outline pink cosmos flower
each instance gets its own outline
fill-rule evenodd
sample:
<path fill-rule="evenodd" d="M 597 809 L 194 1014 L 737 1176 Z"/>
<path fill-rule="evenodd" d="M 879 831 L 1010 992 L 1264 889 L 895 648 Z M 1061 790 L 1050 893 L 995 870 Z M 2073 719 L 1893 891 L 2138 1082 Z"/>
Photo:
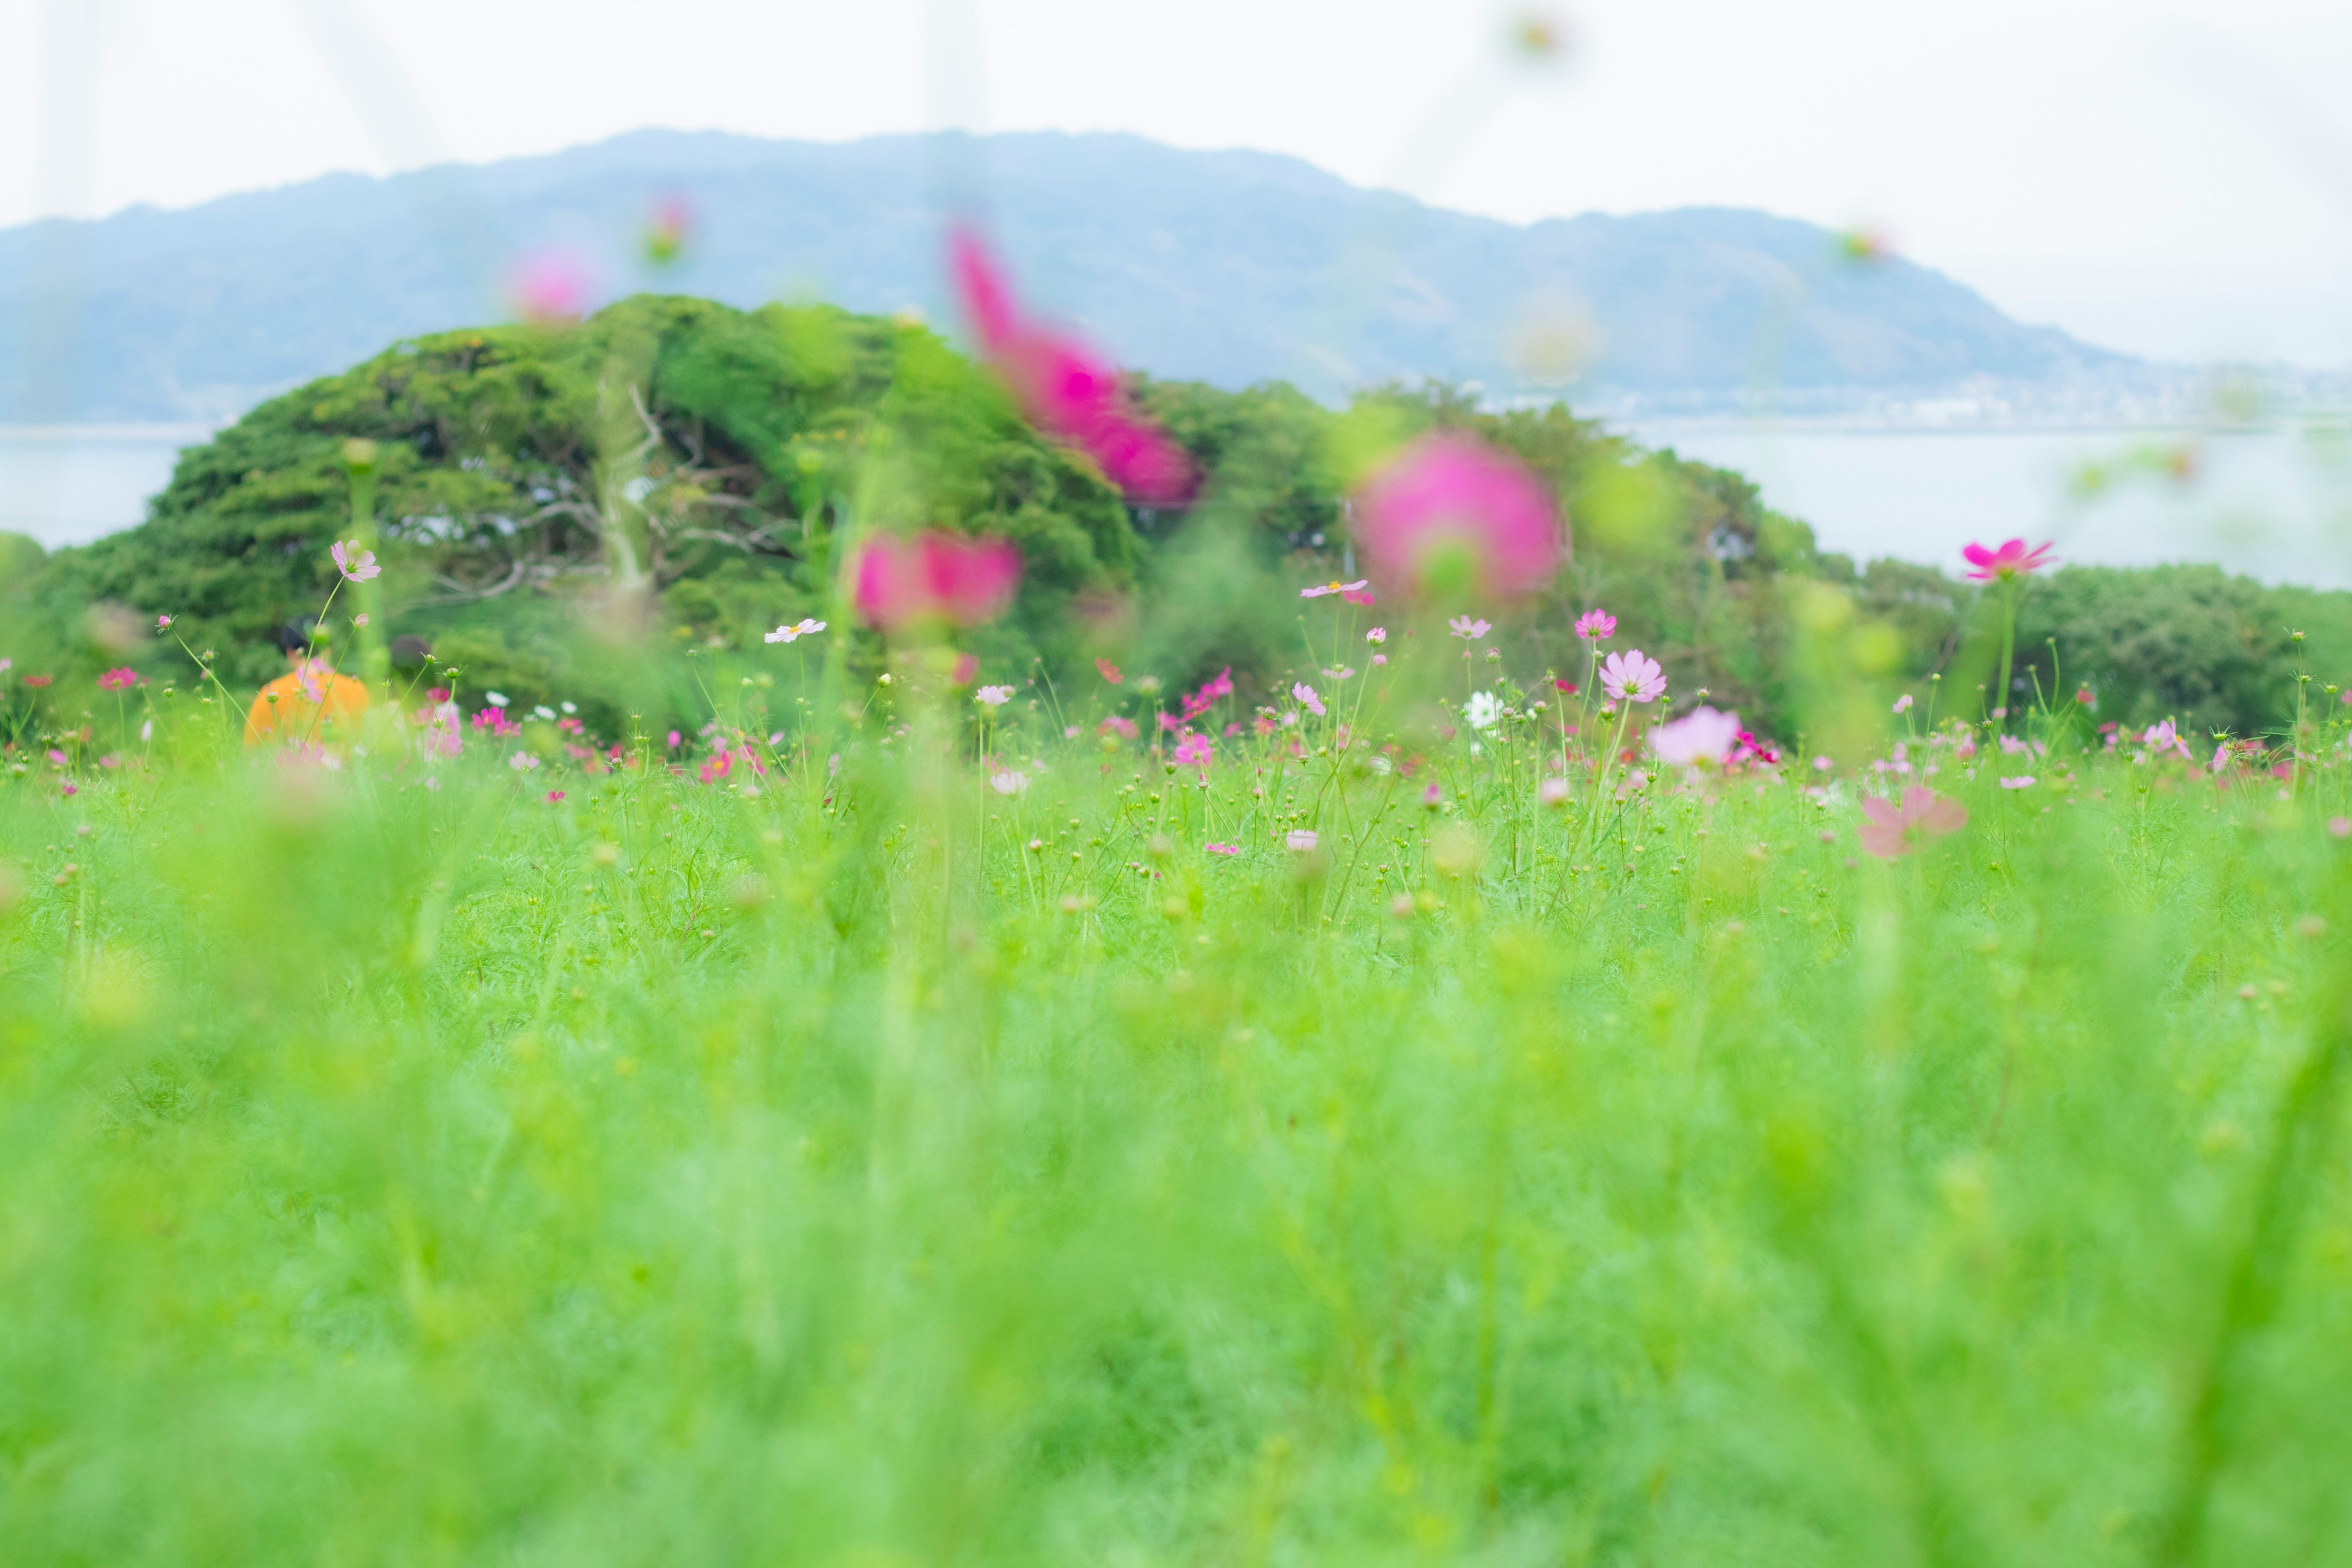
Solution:
<path fill-rule="evenodd" d="M 1292 696 L 1318 718 L 1326 716 L 1326 707 L 1311 685 L 1297 683 L 1293 686 Z"/>
<path fill-rule="evenodd" d="M 547 802 L 551 805 L 561 803 L 565 797 L 565 792 L 562 790 L 553 790 L 549 792 L 546 797 Z"/>
<path fill-rule="evenodd" d="M 358 540 L 349 542 L 338 541 L 331 546 L 331 553 L 339 571 L 346 581 L 356 583 L 371 580 L 380 574 L 381 569 L 373 552 L 362 549 Z"/>
<path fill-rule="evenodd" d="M 23 678 L 23 682 L 26 687 L 37 689 L 48 687 L 54 681 L 54 675 L 28 675 Z"/>
<path fill-rule="evenodd" d="M 1056 329 L 1025 320 L 1003 268 L 977 231 L 961 224 L 950 231 L 949 260 L 952 284 L 982 356 L 1002 378 L 1026 416 L 1055 438 L 1087 452 L 1116 487 L 1144 505 L 1181 505 L 1191 498 L 1196 481 L 1192 463 L 1184 450 L 1132 406 L 1114 368 L 1081 342 Z"/>
<path fill-rule="evenodd" d="M 1019 553 L 1007 541 L 929 531 L 909 539 L 889 534 L 877 535 L 863 547 L 856 565 L 856 607 L 867 621 L 890 632 L 941 623 L 968 627 L 992 620 L 1011 601 L 1022 574 Z"/>
<path fill-rule="evenodd" d="M 1557 807 L 1564 805 L 1570 796 L 1570 784 L 1564 777 L 1551 776 L 1544 779 L 1538 786 L 1538 796 L 1539 803 L 1547 806 Z"/>
<path fill-rule="evenodd" d="M 950 684 L 958 687 L 970 685 L 976 677 L 979 666 L 977 657 L 970 652 L 965 652 L 959 655 L 950 673 Z"/>
<path fill-rule="evenodd" d="M 1560 534 L 1550 493 L 1524 465 L 1464 433 L 1440 432 L 1419 438 L 1371 479 L 1358 496 L 1353 523 L 1375 580 L 1421 590 L 1466 586 L 1487 596 L 1517 597 L 1548 585 L 1560 563 Z"/>
<path fill-rule="evenodd" d="M 1452 635 L 1468 640 L 1475 640 L 1484 637 L 1491 628 L 1490 623 L 1481 618 L 1475 618 L 1465 615 L 1452 618 L 1447 623 Z"/>
<path fill-rule="evenodd" d="M 1230 665 L 1195 691 L 1181 700 L 1182 720 L 1188 721 L 1206 712 L 1217 700 L 1232 695 L 1234 689 L 1231 678 Z"/>
<path fill-rule="evenodd" d="M 1178 766 L 1205 767 L 1213 761 L 1213 743 L 1205 734 L 1188 733 L 1180 738 L 1171 758 Z"/>
<path fill-rule="evenodd" d="M 1964 575 L 1972 580 L 2006 582 L 2054 563 L 2045 559 L 2053 545 L 2046 542 L 2029 551 L 2023 539 L 2011 539 L 1996 549 L 1989 549 L 1979 543 L 1970 543 L 1961 552 L 1971 567 Z"/>
<path fill-rule="evenodd" d="M 1014 688 L 1009 685 L 982 686 L 975 694 L 975 700 L 991 709 L 998 708 L 1008 702 L 1014 693 Z"/>
<path fill-rule="evenodd" d="M 2226 766 L 2231 757 L 2231 747 L 2226 741 L 2217 745 L 2210 764 L 2210 770 L 2216 773 L 2221 773 Z"/>
<path fill-rule="evenodd" d="M 542 250 L 522 258 L 509 270 L 507 286 L 508 299 L 516 314 L 531 325 L 549 326 L 575 322 L 585 315 L 592 287 L 587 268 L 577 258 L 564 251 Z"/>
<path fill-rule="evenodd" d="M 1108 683 L 1117 686 L 1124 683 L 1123 674 L 1118 667 L 1107 659 L 1097 658 L 1095 661 L 1096 668 L 1102 678 Z"/>
<path fill-rule="evenodd" d="M 1597 608 L 1588 612 L 1576 622 L 1574 627 L 1575 634 L 1580 637 L 1594 641 L 1604 640 L 1613 635 L 1617 626 L 1616 617 L 1604 611 Z"/>
<path fill-rule="evenodd" d="M 1730 760 L 1743 733 L 1737 712 L 1722 712 L 1702 704 L 1686 715 L 1652 731 L 1649 739 L 1651 749 L 1663 763 L 1682 766 L 1721 766 Z"/>
<path fill-rule="evenodd" d="M 1999 781 L 2000 788 L 2016 790 L 2031 787 L 2036 784 L 2036 776 L 2030 774 L 2024 774 L 2012 777 L 2000 777 Z"/>
<path fill-rule="evenodd" d="M 97 682 L 101 690 L 119 691 L 127 689 L 138 684 L 140 677 L 134 669 L 125 667 L 106 671 L 100 675 Z"/>
<path fill-rule="evenodd" d="M 1237 856 L 1241 853 L 1239 846 L 1219 843 L 1210 843 L 1204 847 L 1207 853 L 1223 856 Z"/>
<path fill-rule="evenodd" d="M 2173 721 L 2168 719 L 2149 727 L 2142 736 L 2143 742 L 2154 752 L 2171 752 L 2193 763 L 2193 757 L 2184 739 L 2178 731 Z"/>
<path fill-rule="evenodd" d="M 1892 707 L 1892 711 L 1896 714 L 1901 714 L 1911 709 L 1914 704 L 1914 696 L 1906 692 L 1898 697 Z"/>
<path fill-rule="evenodd" d="M 1601 666 L 1601 679 L 1603 689 L 1612 699 L 1643 703 L 1653 701 L 1665 691 L 1667 683 L 1661 665 L 1637 649 L 1610 654 Z"/>
<path fill-rule="evenodd" d="M 1384 627 L 1375 626 L 1367 631 L 1365 637 L 1366 643 L 1377 646 L 1384 644 L 1387 638 L 1387 633 Z"/>
<path fill-rule="evenodd" d="M 1967 810 L 1958 801 L 1937 796 L 1925 785 L 1913 785 L 1904 791 L 1900 806 L 1885 796 L 1865 796 L 1861 803 L 1865 820 L 1857 829 L 1863 848 L 1876 858 L 1890 859 L 1913 853 L 1927 837 L 1945 836 L 1964 827 L 1968 819 Z"/>
<path fill-rule="evenodd" d="M 1285 837 L 1286 847 L 1294 852 L 1309 853 L 1316 849 L 1319 841 L 1318 832 L 1310 829 L 1295 829 L 1286 833 Z"/>
<path fill-rule="evenodd" d="M 1024 773 L 1013 771 L 994 773 L 990 779 L 991 786 L 1000 795 L 1011 796 L 1024 793 L 1030 784 L 1030 778 Z"/>
<path fill-rule="evenodd" d="M 1349 584 L 1344 584 L 1335 581 L 1320 585 L 1301 589 L 1300 597 L 1314 598 L 1336 594 L 1351 596 L 1369 587 L 1369 579 Z"/>
<path fill-rule="evenodd" d="M 1125 717 L 1114 714 L 1106 717 L 1097 727 L 1097 734 L 1117 734 L 1129 741 L 1137 740 L 1139 731 L 1134 721 Z"/>

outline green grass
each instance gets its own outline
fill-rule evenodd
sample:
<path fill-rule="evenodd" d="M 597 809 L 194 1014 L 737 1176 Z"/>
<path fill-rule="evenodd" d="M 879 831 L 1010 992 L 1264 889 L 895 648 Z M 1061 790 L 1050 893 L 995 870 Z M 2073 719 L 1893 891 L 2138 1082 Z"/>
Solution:
<path fill-rule="evenodd" d="M 88 773 L 70 798 L 42 764 L 0 784 L 0 862 L 15 868 L 0 932 L 0 1558 L 19 1564 L 1470 1563 L 2043 1564 L 2322 1563 L 2352 1557 L 2352 1205 L 2340 1133 L 2352 845 L 2329 835 L 2340 773 L 2216 788 L 2183 765 L 2085 760 L 2073 788 L 2003 792 L 1944 760 L 1970 826 L 1908 860 L 1859 858 L 1852 783 L 1817 802 L 1794 779 L 1638 795 L 1593 847 L 1534 799 L 1538 742 L 1454 742 L 1420 775 L 1222 762 L 1206 791 L 1127 752 L 1039 742 L 1026 795 L 998 796 L 969 764 L 926 763 L 920 715 L 906 741 L 845 743 L 843 765 L 704 785 L 661 771 L 517 774 L 478 745 L 429 792 L 414 763 L 323 772 L 192 758 Z M 1324 835 L 1314 856 L 1281 847 L 1293 811 Z"/>

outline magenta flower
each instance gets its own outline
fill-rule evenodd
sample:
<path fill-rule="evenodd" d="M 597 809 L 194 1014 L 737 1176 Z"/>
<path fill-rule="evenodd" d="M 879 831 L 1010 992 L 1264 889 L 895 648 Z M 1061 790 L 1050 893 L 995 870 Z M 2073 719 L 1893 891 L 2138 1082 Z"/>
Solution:
<path fill-rule="evenodd" d="M 1181 505 L 1192 498 L 1196 478 L 1188 454 L 1132 406 L 1114 368 L 1076 340 L 1053 328 L 1025 320 L 1003 268 L 976 230 L 959 225 L 950 234 L 950 269 L 953 285 L 982 356 L 1002 378 L 1026 416 L 1053 437 L 1088 454 L 1115 486 L 1144 505 Z"/>
<path fill-rule="evenodd" d="M 1011 796 L 1025 793 L 1031 782 L 1027 774 L 1015 771 L 1005 771 L 992 773 L 990 780 L 992 787 L 1001 795 Z"/>
<path fill-rule="evenodd" d="M 1199 733 L 1188 733 L 1181 737 L 1173 753 L 1173 761 L 1178 766 L 1205 767 L 1213 761 L 1213 744 L 1208 736 Z"/>
<path fill-rule="evenodd" d="M 1219 843 L 1210 843 L 1205 846 L 1207 853 L 1223 856 L 1237 856 L 1241 853 L 1239 846 Z"/>
<path fill-rule="evenodd" d="M 1722 712 L 1702 704 L 1683 718 L 1665 724 L 1650 732 L 1650 748 L 1663 763 L 1684 766 L 1721 766 L 1730 760 L 1744 734 L 1737 712 Z"/>
<path fill-rule="evenodd" d="M 1234 689 L 1231 678 L 1231 669 L 1229 665 L 1216 677 L 1204 683 L 1197 691 L 1181 699 L 1181 721 L 1188 721 L 1196 719 L 1212 708 L 1217 700 L 1232 695 Z"/>
<path fill-rule="evenodd" d="M 855 600 L 858 612 L 870 623 L 891 632 L 945 624 L 969 627 L 994 618 L 1011 601 L 1021 576 L 1021 558 L 1013 545 L 1002 539 L 972 537 L 930 530 L 910 539 L 885 533 L 870 539 L 860 552 L 856 569 Z"/>
<path fill-rule="evenodd" d="M 1863 848 L 1876 858 L 1890 859 L 1913 853 L 1926 838 L 1948 835 L 1965 826 L 1969 816 L 1958 801 L 1937 796 L 1926 786 L 1915 785 L 1905 790 L 1900 805 L 1884 796 L 1864 796 L 1861 805 L 1866 819 L 1857 829 Z"/>
<path fill-rule="evenodd" d="M 1604 640 L 1614 634 L 1617 624 L 1616 617 L 1604 611 L 1597 608 L 1588 612 L 1575 623 L 1574 631 L 1578 637 L 1593 641 Z"/>
<path fill-rule="evenodd" d="M 1414 442 L 1368 482 L 1358 497 L 1353 523 L 1375 580 L 1419 590 L 1468 587 L 1487 596 L 1518 596 L 1539 590 L 1549 583 L 1560 562 L 1561 542 L 1551 495 L 1535 475 L 1515 459 L 1463 433 L 1435 433 Z"/>
<path fill-rule="evenodd" d="M 368 581 L 379 575 L 381 571 L 373 552 L 363 549 L 358 540 L 349 542 L 338 541 L 331 546 L 331 553 L 339 571 L 346 581 L 356 583 Z"/>
<path fill-rule="evenodd" d="M 106 671 L 100 675 L 97 682 L 101 690 L 117 691 L 126 690 L 139 683 L 140 677 L 134 669 L 125 667 Z"/>
<path fill-rule="evenodd" d="M 1466 615 L 1452 618 L 1447 624 L 1452 634 L 1466 640 L 1475 640 L 1484 637 L 1491 628 L 1490 623 L 1481 618 L 1475 618 Z"/>
<path fill-rule="evenodd" d="M 159 615 L 156 621 L 157 630 L 161 632 L 173 625 L 174 617 L 169 615 Z M 5 668 L 5 662 L 0 662 L 0 668 Z"/>
<path fill-rule="evenodd" d="M 2178 731 L 2173 721 L 2168 719 L 2147 728 L 2142 737 L 2143 742 L 2154 752 L 2172 752 L 2186 760 L 2194 761 L 2184 738 Z"/>
<path fill-rule="evenodd" d="M 2029 551 L 2022 539 L 2011 539 L 1994 550 L 1976 543 L 1967 544 L 1962 552 L 1971 568 L 1964 574 L 1969 579 L 1979 581 L 2009 581 L 2054 563 L 2045 559 L 2053 545 L 2046 542 Z"/>
<path fill-rule="evenodd" d="M 1661 665 L 1638 649 L 1612 653 L 1602 662 L 1600 683 L 1611 699 L 1647 704 L 1664 693 L 1667 683 Z"/>
<path fill-rule="evenodd" d="M 1327 710 L 1322 700 L 1311 686 L 1304 683 L 1296 683 L 1292 691 L 1294 698 L 1318 718 L 1326 715 Z"/>
<path fill-rule="evenodd" d="M 563 251 L 538 251 L 519 260 L 509 271 L 507 286 L 508 298 L 516 314 L 527 322 L 540 327 L 573 323 L 585 315 L 592 287 L 586 267 L 575 257 Z"/>
<path fill-rule="evenodd" d="M 1320 585 L 1308 587 L 1300 591 L 1300 597 L 1314 598 L 1337 594 L 1348 596 L 1352 600 L 1353 596 L 1368 587 L 1369 579 L 1345 584 L 1335 581 Z"/>

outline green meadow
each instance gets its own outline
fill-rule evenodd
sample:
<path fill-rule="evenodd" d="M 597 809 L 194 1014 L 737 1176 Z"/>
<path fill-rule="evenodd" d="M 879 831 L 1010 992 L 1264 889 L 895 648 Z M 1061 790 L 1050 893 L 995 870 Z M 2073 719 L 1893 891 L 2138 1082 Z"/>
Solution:
<path fill-rule="evenodd" d="M 2068 1564 L 2306 1563 L 2352 1557 L 2352 1197 L 2343 1152 L 2352 794 L 2334 729 L 2224 764 L 2060 725 L 2012 789 L 1986 724 L 1907 731 L 1906 775 L 1840 763 L 1559 773 L 1561 714 L 1507 689 L 1489 727 L 1413 733 L 1274 703 L 1202 768 L 1074 722 L 1030 687 L 992 715 L 907 665 L 837 726 L 730 755 L 635 727 L 590 759 L 469 733 L 454 760 L 384 745 L 320 764 L 242 756 L 216 710 L 148 685 L 131 695 L 113 765 L 27 743 L 0 789 L 0 1558 L 19 1564 Z M 1965 827 L 1866 853 L 1863 795 L 1924 784 L 1967 809 Z"/>

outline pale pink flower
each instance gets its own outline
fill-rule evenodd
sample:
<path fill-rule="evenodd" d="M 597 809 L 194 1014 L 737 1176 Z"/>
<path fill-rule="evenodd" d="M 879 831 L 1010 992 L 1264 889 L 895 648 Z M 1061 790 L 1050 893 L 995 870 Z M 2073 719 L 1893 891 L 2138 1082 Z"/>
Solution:
<path fill-rule="evenodd" d="M 1491 628 L 1489 622 L 1465 615 L 1452 618 L 1447 624 L 1452 634 L 1466 640 L 1475 640 L 1484 637 Z"/>
<path fill-rule="evenodd" d="M 1962 552 L 1971 568 L 1964 575 L 1975 581 L 2008 581 L 2053 563 L 2044 558 L 2053 546 L 2047 542 L 2028 551 L 2023 539 L 2011 539 L 1993 550 L 1974 542 L 1967 545 Z"/>
<path fill-rule="evenodd" d="M 1015 689 L 1010 685 L 982 686 L 975 694 L 975 701 L 992 709 L 1001 707 L 1013 696 Z"/>
<path fill-rule="evenodd" d="M 1383 645 L 1387 639 L 1387 633 L 1384 627 L 1375 626 L 1367 631 L 1365 637 L 1367 643 L 1374 645 Z"/>
<path fill-rule="evenodd" d="M 1876 858 L 1888 860 L 1914 852 L 1926 838 L 1951 834 L 1965 826 L 1969 816 L 1959 802 L 1937 796 L 1925 785 L 1913 785 L 1904 791 L 1900 805 L 1885 796 L 1865 796 L 1860 804 L 1865 819 L 1856 829 L 1864 850 Z"/>
<path fill-rule="evenodd" d="M 2330 818 L 2326 826 L 2331 836 L 2340 838 L 2352 837 L 2352 817 L 2338 816 Z"/>
<path fill-rule="evenodd" d="M 1382 667 L 1389 661 L 1384 654 L 1376 654 L 1371 657 L 1370 663 L 1373 667 Z"/>
<path fill-rule="evenodd" d="M 527 751 L 519 751 L 509 755 L 508 766 L 518 772 L 536 771 L 541 765 L 541 759 L 535 754 Z"/>
<path fill-rule="evenodd" d="M 1115 714 L 1105 717 L 1097 727 L 1097 734 L 1117 734 L 1127 740 L 1132 741 L 1139 736 L 1139 728 L 1132 720 Z"/>
<path fill-rule="evenodd" d="M 1024 793 L 1030 784 L 1030 778 L 1024 773 L 1013 771 L 993 773 L 990 781 L 992 787 L 1000 795 L 1013 796 Z"/>
<path fill-rule="evenodd" d="M 1003 268 L 975 229 L 959 225 L 950 234 L 950 268 L 956 292 L 982 356 L 997 373 L 1028 417 L 1056 438 L 1087 452 L 1111 482 L 1131 498 L 1147 505 L 1181 505 L 1191 499 L 1196 479 L 1189 455 L 1133 407 L 1115 369 L 1079 341 L 1055 329 L 1024 320 Z"/>
<path fill-rule="evenodd" d="M 2036 776 L 2030 774 L 2024 774 L 2012 777 L 2000 777 L 1998 783 L 2002 789 L 2019 790 L 2033 786 L 2037 781 Z"/>
<path fill-rule="evenodd" d="M 970 685 L 976 677 L 979 666 L 977 656 L 968 651 L 959 655 L 950 673 L 950 684 L 958 687 Z"/>
<path fill-rule="evenodd" d="M 520 258 L 509 272 L 507 294 L 516 314 L 532 325 L 548 326 L 575 322 L 585 315 L 593 286 L 586 268 L 576 257 L 562 251 L 542 250 Z"/>
<path fill-rule="evenodd" d="M 1021 558 L 1012 543 L 998 538 L 977 538 L 930 530 L 910 539 L 886 533 L 870 539 L 860 552 L 856 570 L 855 600 L 861 616 L 887 631 L 941 623 L 971 627 L 994 618 L 1010 604 L 1021 575 Z"/>
<path fill-rule="evenodd" d="M 1308 587 L 1300 591 L 1300 597 L 1314 598 L 1338 594 L 1351 599 L 1369 586 L 1369 579 L 1347 584 L 1335 581 L 1320 585 Z"/>
<path fill-rule="evenodd" d="M 1656 728 L 1649 736 L 1650 748 L 1662 763 L 1680 766 L 1722 766 L 1739 745 L 1743 731 L 1737 712 L 1722 712 L 1702 704 L 1682 718 Z"/>
<path fill-rule="evenodd" d="M 1241 852 L 1239 846 L 1219 843 L 1211 843 L 1205 846 L 1207 853 L 1223 856 L 1238 856 Z"/>
<path fill-rule="evenodd" d="M 1295 829 L 1286 833 L 1285 840 L 1286 847 L 1294 852 L 1307 853 L 1316 849 L 1318 843 L 1318 834 L 1313 829 Z"/>
<path fill-rule="evenodd" d="M 2210 771 L 2218 774 L 2226 767 L 2231 756 L 2231 748 L 2227 741 L 2217 744 L 2210 764 Z"/>
<path fill-rule="evenodd" d="M 1575 623 L 1574 631 L 1579 637 L 1593 641 L 1604 640 L 1614 634 L 1617 624 L 1616 617 L 1604 611 L 1597 608 L 1588 612 Z"/>
<path fill-rule="evenodd" d="M 2177 730 L 2173 721 L 2168 719 L 2149 727 L 2143 734 L 2142 741 L 2153 752 L 2171 752 L 2193 763 L 2193 754 L 2189 750 L 2185 740 Z"/>
<path fill-rule="evenodd" d="M 1605 692 L 1613 700 L 1644 703 L 1654 700 L 1665 691 L 1667 683 L 1661 665 L 1637 649 L 1610 654 L 1601 668 L 1601 683 Z"/>
<path fill-rule="evenodd" d="M 1353 523 L 1375 581 L 1418 589 L 1462 586 L 1465 567 L 1472 588 L 1486 596 L 1518 596 L 1548 586 L 1559 566 L 1562 548 L 1552 497 L 1541 481 L 1520 462 L 1461 432 L 1441 432 L 1425 436 L 1409 447 L 1370 480 L 1357 498 Z"/>
<path fill-rule="evenodd" d="M 1910 710 L 1914 704 L 1914 696 L 1906 692 L 1897 698 L 1892 707 L 1892 711 L 1896 714 L 1901 714 Z"/>
<path fill-rule="evenodd" d="M 1292 691 L 1292 696 L 1318 718 L 1325 716 L 1327 709 L 1313 687 L 1304 683 L 1296 683 Z"/>
<path fill-rule="evenodd" d="M 360 541 L 338 541 L 331 546 L 331 554 L 339 571 L 346 581 L 356 583 L 368 581 L 380 574 L 381 569 L 373 552 L 362 548 Z"/>
<path fill-rule="evenodd" d="M 1544 779 L 1538 786 L 1538 800 L 1543 805 L 1557 807 L 1564 805 L 1570 797 L 1570 784 L 1564 777 L 1551 776 Z"/>

